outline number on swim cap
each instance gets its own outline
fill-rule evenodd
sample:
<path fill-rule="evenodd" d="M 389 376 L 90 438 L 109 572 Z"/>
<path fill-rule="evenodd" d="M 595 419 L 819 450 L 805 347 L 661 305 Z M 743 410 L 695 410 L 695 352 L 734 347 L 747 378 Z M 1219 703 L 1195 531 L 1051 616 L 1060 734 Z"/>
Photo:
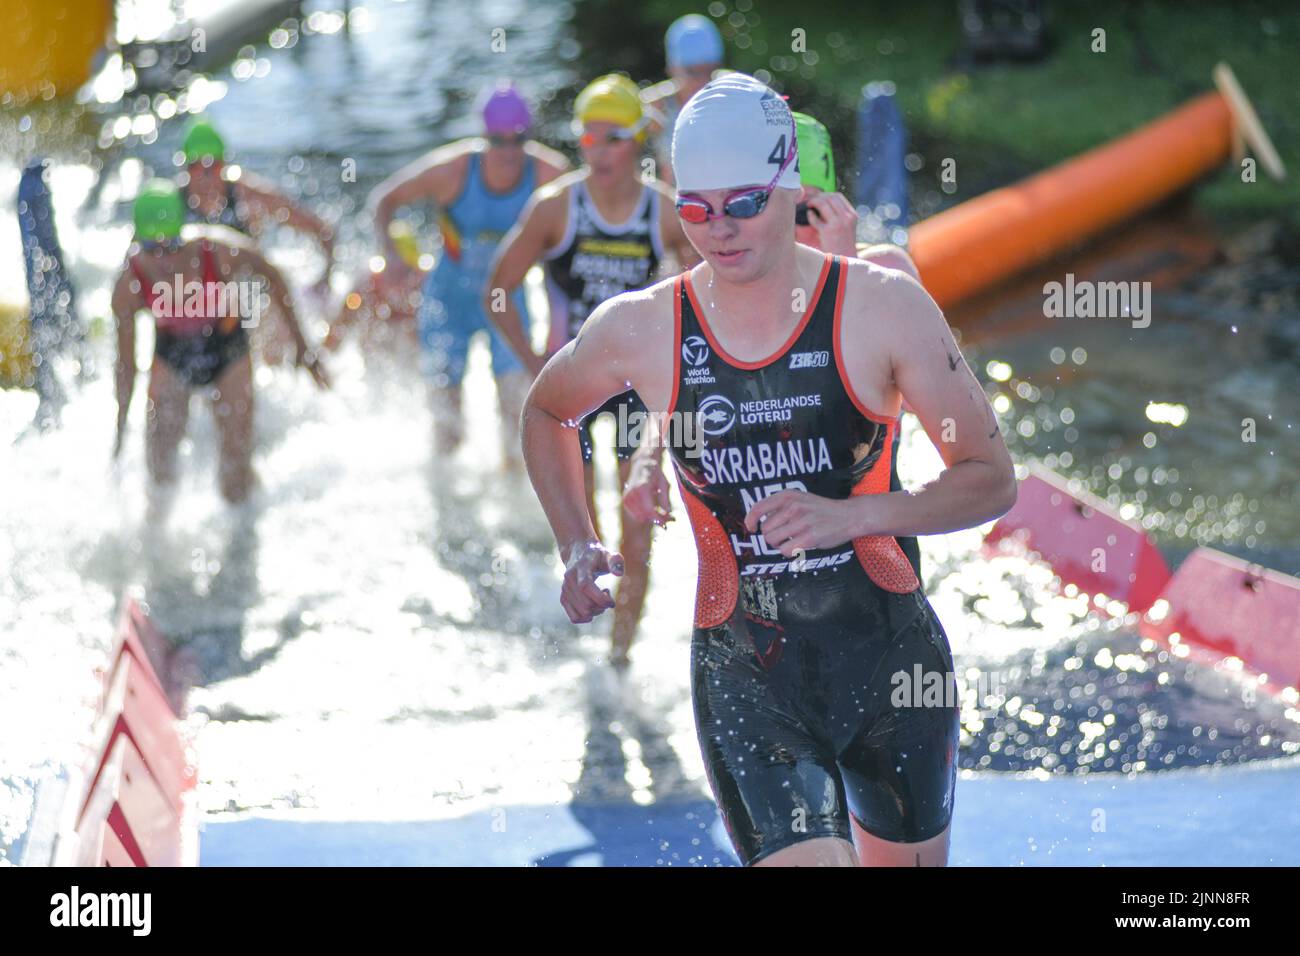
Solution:
<path fill-rule="evenodd" d="M 731 73 L 711 81 L 689 100 L 678 115 L 673 134 L 672 160 L 679 193 L 766 185 L 772 179 L 774 166 L 781 170 L 775 185 L 779 188 L 797 189 L 800 185 L 796 129 L 788 105 L 776 92 L 750 75 Z"/>
<path fill-rule="evenodd" d="M 836 191 L 835 171 L 829 133 L 824 125 L 814 118 L 804 113 L 793 112 L 797 132 L 801 181 L 803 185 L 816 187 L 826 192 Z"/>

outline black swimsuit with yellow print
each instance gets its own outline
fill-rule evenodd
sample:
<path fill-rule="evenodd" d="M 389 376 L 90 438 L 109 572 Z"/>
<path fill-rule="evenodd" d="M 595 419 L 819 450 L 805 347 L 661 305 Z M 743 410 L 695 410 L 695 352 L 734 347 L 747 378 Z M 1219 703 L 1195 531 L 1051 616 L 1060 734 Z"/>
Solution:
<path fill-rule="evenodd" d="M 643 183 L 641 196 L 632 215 L 622 224 L 610 224 L 600 214 L 582 180 L 571 185 L 566 236 L 545 262 L 552 321 L 564 323 L 565 341 L 576 337 L 586 319 L 602 301 L 619 294 L 648 286 L 653 281 L 663 254 L 660 237 L 658 192 Z M 579 435 L 584 461 L 591 461 L 593 451 L 589 427 L 601 413 L 632 416 L 647 411 L 634 389 L 614 397 L 581 421 Z M 627 459 L 635 450 L 636 444 L 620 440 L 616 447 L 618 458 Z"/>

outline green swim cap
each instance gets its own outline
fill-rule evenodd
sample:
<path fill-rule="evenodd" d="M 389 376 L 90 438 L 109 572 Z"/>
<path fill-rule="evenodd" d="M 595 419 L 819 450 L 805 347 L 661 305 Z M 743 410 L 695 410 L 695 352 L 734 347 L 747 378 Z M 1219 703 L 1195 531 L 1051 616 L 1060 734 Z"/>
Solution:
<path fill-rule="evenodd" d="M 154 241 L 179 237 L 185 216 L 184 204 L 177 187 L 172 181 L 164 179 L 154 179 L 145 186 L 135 201 L 133 214 L 137 239 Z"/>
<path fill-rule="evenodd" d="M 819 121 L 803 113 L 793 112 L 793 116 L 796 126 L 800 174 L 802 185 L 817 187 L 827 192 L 835 192 L 836 184 L 833 155 L 829 133 Z"/>
<path fill-rule="evenodd" d="M 219 161 L 224 161 L 225 155 L 224 141 L 210 122 L 203 118 L 197 118 L 190 123 L 183 144 L 183 148 L 187 165 L 210 158 Z"/>

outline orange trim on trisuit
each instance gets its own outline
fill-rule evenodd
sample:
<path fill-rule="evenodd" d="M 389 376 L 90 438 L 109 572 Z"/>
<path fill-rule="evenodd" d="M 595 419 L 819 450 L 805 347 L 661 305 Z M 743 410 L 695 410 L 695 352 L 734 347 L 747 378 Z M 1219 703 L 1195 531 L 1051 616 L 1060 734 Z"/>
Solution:
<path fill-rule="evenodd" d="M 739 599 L 739 570 L 729 540 L 720 522 L 704 502 L 689 490 L 680 470 L 674 466 L 677 475 L 679 491 L 686 508 L 697 553 L 697 580 L 694 622 L 696 628 L 715 627 L 729 620 Z M 675 411 L 680 389 L 682 354 L 682 290 L 690 288 L 685 275 L 680 275 L 674 283 L 674 334 L 673 389 L 667 411 L 670 415 Z"/>
<path fill-rule="evenodd" d="M 710 345 L 725 363 L 742 370 L 756 370 L 776 362 L 790 349 L 805 329 L 820 300 L 829 272 L 833 256 L 825 254 L 824 262 L 815 291 L 800 321 L 786 342 L 776 351 L 766 358 L 751 362 L 746 362 L 735 358 L 723 349 L 709 327 L 708 322 L 696 296 L 689 274 L 684 275 L 685 287 L 698 321 Z"/>
<path fill-rule="evenodd" d="M 689 490 L 679 471 L 678 477 L 679 489 L 689 517 L 697 550 L 697 583 L 694 622 L 696 628 L 706 629 L 726 623 L 734 613 L 739 597 L 740 586 L 738 565 L 728 536 L 717 517 L 704 502 Z"/>
<path fill-rule="evenodd" d="M 680 274 L 673 285 L 674 295 L 674 345 L 673 378 L 672 390 L 668 404 L 666 417 L 674 412 L 679 393 L 682 337 L 681 293 L 683 278 Z"/>
<path fill-rule="evenodd" d="M 915 570 L 895 536 L 885 535 L 868 535 L 852 539 L 854 550 L 862 568 L 876 585 L 889 592 L 904 594 L 911 593 L 920 586 Z M 897 421 L 891 421 L 885 427 L 882 453 L 876 462 L 851 489 L 851 497 L 890 493 L 890 480 L 894 433 L 898 426 Z"/>

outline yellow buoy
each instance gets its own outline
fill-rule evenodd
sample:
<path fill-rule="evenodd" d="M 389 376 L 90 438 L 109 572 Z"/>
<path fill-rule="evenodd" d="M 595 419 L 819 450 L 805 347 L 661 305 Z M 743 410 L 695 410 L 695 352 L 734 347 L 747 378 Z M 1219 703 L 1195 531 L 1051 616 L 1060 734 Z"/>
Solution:
<path fill-rule="evenodd" d="M 30 350 L 29 327 L 26 305 L 9 302 L 0 302 L 0 388 L 31 388 L 34 382 L 34 368 Z"/>
<path fill-rule="evenodd" d="M 407 221 L 395 219 L 389 223 L 388 230 L 389 236 L 404 262 L 412 268 L 420 269 L 420 259 L 421 253 L 415 231 Z"/>
<path fill-rule="evenodd" d="M 71 93 L 89 79 L 96 54 L 108 39 L 113 20 L 114 0 L 4 0 L 4 28 L 0 30 L 0 95 L 11 94 L 20 102 L 35 98 Z"/>

